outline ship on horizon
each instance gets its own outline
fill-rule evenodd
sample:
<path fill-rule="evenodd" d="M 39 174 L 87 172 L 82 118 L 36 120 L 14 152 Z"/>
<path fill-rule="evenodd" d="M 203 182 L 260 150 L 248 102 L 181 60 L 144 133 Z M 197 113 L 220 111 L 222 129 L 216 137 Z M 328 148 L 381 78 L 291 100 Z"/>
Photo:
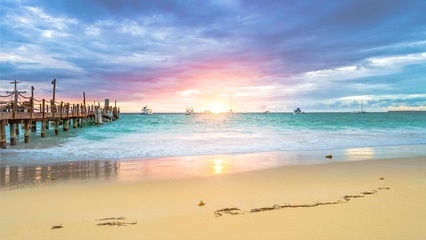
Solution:
<path fill-rule="evenodd" d="M 147 107 L 146 105 L 145 107 L 143 107 L 141 111 L 141 115 L 149 115 L 153 114 L 152 109 Z"/>
<path fill-rule="evenodd" d="M 298 108 L 294 110 L 294 114 L 304 114 L 304 112 L 299 108 Z"/>

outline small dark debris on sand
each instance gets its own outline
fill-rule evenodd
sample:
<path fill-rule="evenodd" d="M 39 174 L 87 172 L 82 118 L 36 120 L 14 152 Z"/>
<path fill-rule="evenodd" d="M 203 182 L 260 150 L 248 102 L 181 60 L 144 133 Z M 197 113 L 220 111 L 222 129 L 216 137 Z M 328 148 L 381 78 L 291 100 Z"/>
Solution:
<path fill-rule="evenodd" d="M 61 225 L 54 225 L 50 228 L 53 230 L 54 229 L 60 229 L 64 227 L 60 224 Z"/>
<path fill-rule="evenodd" d="M 137 221 L 131 222 L 124 222 L 116 221 L 113 221 L 109 222 L 104 222 L 96 224 L 96 225 L 101 226 L 122 226 L 133 225 L 137 224 Z"/>
<path fill-rule="evenodd" d="M 328 155 L 326 156 L 325 157 L 325 158 L 332 159 L 332 155 Z"/>
<path fill-rule="evenodd" d="M 120 216 L 122 217 L 113 217 L 98 219 L 94 219 L 97 221 L 113 220 L 124 220 L 127 218 Z"/>
<path fill-rule="evenodd" d="M 95 219 L 95 221 L 102 221 L 101 223 L 97 223 L 96 225 L 101 226 L 122 226 L 133 225 L 137 224 L 137 221 L 129 222 L 125 222 L 126 218 L 127 217 L 112 217 L 99 219 Z M 116 220 L 116 221 L 110 221 L 111 220 Z M 117 221 L 118 220 L 120 220 L 122 221 Z M 106 221 L 108 222 L 105 222 Z"/>
<path fill-rule="evenodd" d="M 202 206 L 201 207 L 205 205 L 206 204 L 202 201 L 200 201 L 198 205 L 198 206 Z"/>

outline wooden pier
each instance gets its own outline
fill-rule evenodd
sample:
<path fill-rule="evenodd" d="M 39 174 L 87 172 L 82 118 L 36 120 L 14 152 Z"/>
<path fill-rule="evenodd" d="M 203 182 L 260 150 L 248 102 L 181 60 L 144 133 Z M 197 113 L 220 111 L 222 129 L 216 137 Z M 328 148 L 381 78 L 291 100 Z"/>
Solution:
<path fill-rule="evenodd" d="M 41 123 L 41 138 L 46 137 L 46 132 L 49 128 L 49 124 L 54 127 L 55 135 L 59 135 L 59 126 L 62 126 L 63 131 L 68 131 L 70 126 L 73 128 L 84 127 L 105 122 L 114 121 L 118 119 L 120 114 L 120 109 L 116 106 L 116 101 L 113 107 L 109 105 L 109 99 L 105 99 L 105 103 L 102 109 L 100 103 L 91 105 L 86 105 L 86 100 L 85 93 L 83 93 L 83 103 L 66 103 L 62 101 L 55 101 L 56 78 L 52 81 L 53 87 L 53 98 L 47 102 L 45 99 L 38 100 L 34 98 L 34 87 L 31 87 L 31 96 L 25 96 L 26 91 L 17 91 L 17 81 L 11 82 L 14 86 L 14 90 L 6 93 L 8 95 L 0 95 L 0 148 L 6 148 L 7 144 L 6 139 L 6 127 L 9 126 L 10 146 L 15 146 L 17 142 L 17 135 L 19 135 L 19 123 L 24 131 L 24 143 L 30 143 L 30 132 L 36 132 L 37 121 Z"/>

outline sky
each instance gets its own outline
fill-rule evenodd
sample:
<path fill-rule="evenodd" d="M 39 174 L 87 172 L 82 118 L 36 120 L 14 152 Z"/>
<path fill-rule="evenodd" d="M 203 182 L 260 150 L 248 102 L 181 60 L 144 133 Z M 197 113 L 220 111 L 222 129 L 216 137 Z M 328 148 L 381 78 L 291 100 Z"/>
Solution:
<path fill-rule="evenodd" d="M 308 0 L 151 0 L 136 1 L 132 0 L 73 0 L 53 1 L 31 0 L 0 0 L 0 96 L 13 89 L 12 80 L 19 80 L 18 89 L 30 93 L 31 85 L 35 87 L 35 99 L 52 99 L 52 80 L 57 79 L 56 100 L 67 102 L 82 102 L 84 91 L 88 102 L 99 102 L 106 98 L 116 101 L 122 112 L 139 112 L 146 104 L 156 112 L 184 112 L 186 107 L 193 107 L 196 112 L 213 111 L 259 112 L 268 111 L 291 112 L 298 107 L 307 112 L 358 111 L 362 102 L 365 111 L 382 111 L 402 109 L 426 110 L 426 0 L 330 0 L 326 1 Z"/>

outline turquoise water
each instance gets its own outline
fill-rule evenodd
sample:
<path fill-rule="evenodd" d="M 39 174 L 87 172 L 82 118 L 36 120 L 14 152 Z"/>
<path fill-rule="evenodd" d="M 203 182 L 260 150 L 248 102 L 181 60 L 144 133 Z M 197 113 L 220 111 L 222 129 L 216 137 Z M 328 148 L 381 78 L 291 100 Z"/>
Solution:
<path fill-rule="evenodd" d="M 31 143 L 23 144 L 23 133 L 19 136 L 17 146 L 0 150 L 2 164 L 7 163 L 22 164 L 67 162 L 71 161 L 141 159 L 167 157 L 224 154 L 237 154 L 267 152 L 315 151 L 367 147 L 426 144 L 426 113 L 421 112 L 415 113 L 406 112 L 404 113 L 371 113 L 361 114 L 339 113 L 281 114 L 258 114 L 252 113 L 228 115 L 224 114 L 196 114 L 188 116 L 183 114 L 155 114 L 151 115 L 129 114 L 122 114 L 120 120 L 102 125 L 76 129 L 71 128 L 69 132 L 60 132 L 60 136 L 54 136 L 52 127 L 47 134 L 47 138 L 40 138 L 40 126 L 37 132 L 31 134 Z"/>

